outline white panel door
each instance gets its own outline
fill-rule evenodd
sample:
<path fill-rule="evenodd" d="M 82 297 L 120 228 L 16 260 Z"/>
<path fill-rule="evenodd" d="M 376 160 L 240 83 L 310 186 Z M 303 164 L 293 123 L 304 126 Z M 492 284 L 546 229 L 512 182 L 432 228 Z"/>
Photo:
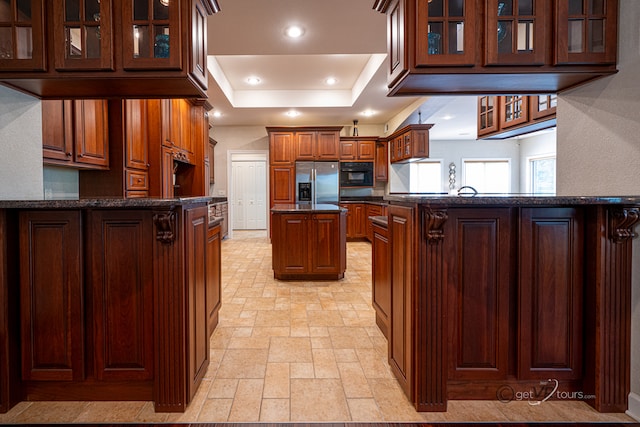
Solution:
<path fill-rule="evenodd" d="M 266 161 L 232 161 L 233 198 L 234 214 L 233 228 L 241 230 L 244 229 L 266 229 L 267 225 L 266 199 L 267 195 L 267 190 Z"/>

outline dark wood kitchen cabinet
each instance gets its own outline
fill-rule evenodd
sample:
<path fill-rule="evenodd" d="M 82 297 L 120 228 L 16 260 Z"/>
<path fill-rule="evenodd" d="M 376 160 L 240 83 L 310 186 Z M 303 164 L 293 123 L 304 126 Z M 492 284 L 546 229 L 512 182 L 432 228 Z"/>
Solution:
<path fill-rule="evenodd" d="M 391 309 L 391 254 L 389 249 L 388 226 L 386 222 L 374 221 L 372 225 L 372 304 L 376 313 L 376 323 L 385 337 L 389 340 L 389 333 Z"/>
<path fill-rule="evenodd" d="M 109 165 L 109 149 L 108 108 L 106 100 L 91 100 L 47 100 L 42 102 L 43 148 L 43 164 L 80 168 L 99 169 L 107 169 Z"/>
<path fill-rule="evenodd" d="M 212 335 L 218 323 L 219 316 L 218 316 L 221 305 L 222 288 L 221 265 L 221 243 L 223 236 L 220 223 L 214 225 L 210 225 L 207 232 L 206 269 L 206 307 L 208 319 L 208 337 Z"/>
<path fill-rule="evenodd" d="M 375 163 L 374 167 L 375 179 L 376 182 L 384 182 L 388 181 L 388 172 L 389 154 L 388 145 L 387 141 L 383 139 L 379 139 L 376 143 L 375 152 Z"/>
<path fill-rule="evenodd" d="M 318 205 L 310 209 L 302 208 L 298 211 L 295 205 L 276 205 L 272 210 L 272 226 L 273 262 L 274 278 L 281 280 L 338 280 L 343 278 L 346 267 L 346 211 L 333 205 Z"/>
<path fill-rule="evenodd" d="M 556 126 L 556 117 L 557 95 L 532 95 L 482 96 L 478 97 L 478 126 L 477 131 L 478 139 L 500 139 L 511 138 L 544 129 Z"/>
<path fill-rule="evenodd" d="M 417 95 L 457 93 L 464 94 L 537 94 L 554 93 L 616 72 L 618 0 L 593 2 L 586 0 L 522 0 L 518 1 L 486 0 L 375 0 L 373 8 L 387 15 L 389 68 L 387 82 L 390 95 Z"/>
<path fill-rule="evenodd" d="M 175 200 L 127 200 L 122 198 L 69 201 L 66 207 L 52 206 L 48 201 L 27 202 L 0 209 L 0 253 L 4 267 L 0 274 L 0 302 L 3 308 L 0 326 L 0 352 L 7 357 L 0 358 L 0 408 L 4 413 L 19 401 L 78 400 L 154 401 L 157 412 L 183 412 L 190 402 L 208 366 L 208 342 L 219 305 L 220 251 L 214 235 L 209 239 L 208 197 Z M 19 344 L 9 346 L 9 339 Z"/>
<path fill-rule="evenodd" d="M 155 97 L 205 97 L 207 86 L 206 56 L 207 48 L 207 17 L 221 10 L 216 0 L 194 0 L 175 2 L 136 0 L 64 0 L 55 5 L 41 0 L 11 1 L 6 2 L 0 21 L 4 43 L 0 57 L 0 80 L 9 86 L 45 99 L 126 97 L 138 98 Z"/>
<path fill-rule="evenodd" d="M 367 226 L 366 205 L 363 203 L 340 203 L 339 206 L 347 210 L 347 226 L 346 237 L 351 240 L 360 239 L 367 237 Z"/>
<path fill-rule="evenodd" d="M 20 213 L 20 285 L 22 381 L 79 381 L 85 379 L 85 352 L 84 323 L 85 309 L 83 297 L 81 258 L 82 245 L 81 220 L 79 212 L 67 211 L 28 211 Z"/>
<path fill-rule="evenodd" d="M 340 158 L 339 145 L 340 138 L 339 134 L 341 127 L 327 128 L 296 128 L 292 130 L 294 142 L 294 152 L 295 160 L 300 161 L 336 161 Z"/>
<path fill-rule="evenodd" d="M 376 150 L 376 145 L 377 137 L 340 137 L 340 161 L 370 161 L 375 160 Z"/>
<path fill-rule="evenodd" d="M 387 138 L 390 148 L 390 163 L 413 161 L 429 157 L 429 130 L 434 124 L 413 124 L 404 127 L 396 131 Z"/>

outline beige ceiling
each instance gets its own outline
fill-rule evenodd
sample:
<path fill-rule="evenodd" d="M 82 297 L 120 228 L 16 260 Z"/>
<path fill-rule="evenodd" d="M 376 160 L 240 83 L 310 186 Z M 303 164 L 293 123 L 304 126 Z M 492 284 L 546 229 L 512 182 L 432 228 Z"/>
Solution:
<path fill-rule="evenodd" d="M 209 101 L 222 116 L 211 120 L 214 125 L 262 125 L 266 126 L 329 125 L 351 125 L 355 118 L 362 124 L 384 124 L 402 112 L 408 116 L 407 107 L 422 99 L 418 97 L 387 97 L 386 72 L 388 65 L 386 57 L 386 17 L 372 9 L 373 0 L 218 0 L 222 11 L 208 18 L 208 59 L 210 75 Z M 461 133 L 468 134 L 464 138 L 475 138 L 475 98 L 463 98 L 447 108 L 454 100 L 432 99 L 420 108 L 422 122 L 434 123 L 438 116 L 451 117 L 455 108 L 458 121 L 444 120 L 432 128 L 432 138 L 442 132 L 441 139 L 450 139 Z M 306 29 L 304 34 L 300 39 L 290 40 L 284 34 L 284 29 L 293 23 Z M 260 85 L 250 86 L 246 79 L 253 76 L 261 80 Z M 327 86 L 324 82 L 327 77 L 337 78 L 337 85 Z M 301 114 L 293 118 L 284 114 L 294 109 Z M 369 117 L 362 115 L 365 110 L 375 112 Z M 415 115 L 406 119 L 417 123 Z"/>

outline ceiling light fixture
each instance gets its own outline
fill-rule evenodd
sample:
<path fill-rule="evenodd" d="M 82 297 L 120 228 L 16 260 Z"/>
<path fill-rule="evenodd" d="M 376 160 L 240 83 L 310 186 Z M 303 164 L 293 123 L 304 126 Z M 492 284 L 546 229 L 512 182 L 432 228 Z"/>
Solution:
<path fill-rule="evenodd" d="M 246 79 L 247 83 L 251 85 L 257 85 L 262 81 L 257 77 L 253 76 Z"/>
<path fill-rule="evenodd" d="M 285 28 L 285 33 L 287 37 L 292 38 L 298 38 L 304 35 L 304 30 L 303 28 L 299 26 L 294 25 L 289 27 Z"/>
<path fill-rule="evenodd" d="M 328 85 L 335 85 L 337 83 L 337 79 L 333 77 L 328 77 L 330 78 L 325 79 L 325 83 Z"/>
<path fill-rule="evenodd" d="M 213 114 L 214 117 L 216 118 L 220 118 L 222 115 L 222 113 L 218 111 L 215 111 Z"/>
<path fill-rule="evenodd" d="M 374 111 L 370 110 L 366 110 L 362 112 L 361 115 L 368 117 L 372 116 L 376 114 Z"/>
<path fill-rule="evenodd" d="M 299 116 L 301 113 L 297 111 L 293 110 L 290 110 L 285 113 L 286 115 L 293 118 Z"/>

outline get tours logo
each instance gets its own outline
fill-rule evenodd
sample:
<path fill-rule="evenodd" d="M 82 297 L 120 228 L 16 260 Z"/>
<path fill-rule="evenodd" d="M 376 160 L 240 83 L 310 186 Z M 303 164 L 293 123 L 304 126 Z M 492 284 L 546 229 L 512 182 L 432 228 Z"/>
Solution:
<path fill-rule="evenodd" d="M 518 391 L 509 385 L 504 385 L 499 388 L 496 393 L 497 399 L 503 403 L 515 401 L 528 401 L 529 405 L 536 406 L 552 398 L 560 400 L 586 400 L 595 398 L 595 396 L 586 394 L 580 391 L 572 391 L 570 392 L 558 390 L 559 384 L 558 380 L 554 379 L 549 379 L 540 381 L 539 385 L 535 386 L 528 390 L 524 391 Z"/>

